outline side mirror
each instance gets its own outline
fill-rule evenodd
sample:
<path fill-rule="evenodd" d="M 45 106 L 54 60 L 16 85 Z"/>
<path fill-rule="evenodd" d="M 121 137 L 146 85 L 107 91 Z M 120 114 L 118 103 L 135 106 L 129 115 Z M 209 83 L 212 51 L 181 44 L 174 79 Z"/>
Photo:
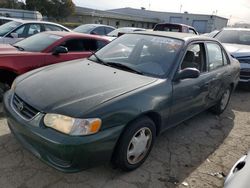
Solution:
<path fill-rule="evenodd" d="M 174 80 L 176 81 L 190 78 L 198 78 L 200 75 L 200 71 L 198 69 L 194 68 L 186 68 L 184 69 L 180 71 L 179 71 Z"/>
<path fill-rule="evenodd" d="M 18 33 L 12 33 L 9 35 L 13 38 L 18 38 Z"/>
<path fill-rule="evenodd" d="M 57 48 L 56 46 L 52 53 L 54 55 L 58 55 L 62 53 L 68 53 L 68 49 L 65 47 L 61 46 L 57 46 Z"/>

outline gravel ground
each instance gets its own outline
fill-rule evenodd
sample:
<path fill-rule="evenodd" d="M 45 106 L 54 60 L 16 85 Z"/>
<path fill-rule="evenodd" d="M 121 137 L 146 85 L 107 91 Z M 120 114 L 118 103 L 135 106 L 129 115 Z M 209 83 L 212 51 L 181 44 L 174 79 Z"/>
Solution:
<path fill-rule="evenodd" d="M 223 187 L 224 176 L 238 159 L 250 149 L 250 93 L 242 90 L 236 90 L 232 97 L 231 103 L 226 111 L 220 116 L 215 116 L 208 112 L 204 112 L 159 136 L 147 161 L 138 169 L 129 173 L 124 173 L 116 169 L 112 169 L 110 165 L 101 166 L 73 174 L 65 174 L 53 169 L 42 162 L 23 148 L 10 133 L 0 107 L 0 187 L 8 188 L 9 187 L 58 187 L 96 187 L 113 188 L 111 187 L 128 188 L 140 187 L 144 188 L 151 187 L 155 188 L 168 187 L 178 187 L 182 188 L 189 187 L 195 188 L 216 187 Z"/>

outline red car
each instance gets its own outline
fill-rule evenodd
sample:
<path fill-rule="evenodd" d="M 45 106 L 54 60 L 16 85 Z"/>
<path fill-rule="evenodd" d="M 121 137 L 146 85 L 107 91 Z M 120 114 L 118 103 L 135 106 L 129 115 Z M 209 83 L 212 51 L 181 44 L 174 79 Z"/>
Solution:
<path fill-rule="evenodd" d="M 12 45 L 0 45 L 0 102 L 4 92 L 10 87 L 14 79 L 19 75 L 31 70 L 44 66 L 52 64 L 76 59 L 89 57 L 94 51 L 96 51 L 106 45 L 110 41 L 107 39 L 99 36 L 70 32 L 60 32 L 53 31 L 49 32 L 43 32 L 32 36 L 23 40 Z"/>

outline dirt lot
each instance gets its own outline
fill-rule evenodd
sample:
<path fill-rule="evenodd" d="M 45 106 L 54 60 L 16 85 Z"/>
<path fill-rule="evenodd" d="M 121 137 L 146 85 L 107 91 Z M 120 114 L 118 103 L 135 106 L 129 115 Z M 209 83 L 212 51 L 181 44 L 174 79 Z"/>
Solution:
<path fill-rule="evenodd" d="M 51 168 L 25 150 L 21 146 L 10 133 L 2 113 L 0 111 L 0 187 L 8 188 L 9 187 L 71 187 L 118 187 L 120 188 L 141 187 L 145 188 L 150 187 L 193 187 L 197 188 L 210 187 L 222 187 L 224 179 L 223 174 L 227 174 L 232 165 L 236 162 L 239 157 L 247 152 L 250 148 L 250 93 L 242 90 L 236 90 L 228 109 L 219 117 L 213 115 L 208 112 L 203 113 L 177 127 L 170 130 L 158 137 L 157 141 L 148 159 L 142 167 L 135 171 L 128 173 L 124 173 L 107 165 L 94 168 L 79 173 L 71 174 L 65 174 Z"/>

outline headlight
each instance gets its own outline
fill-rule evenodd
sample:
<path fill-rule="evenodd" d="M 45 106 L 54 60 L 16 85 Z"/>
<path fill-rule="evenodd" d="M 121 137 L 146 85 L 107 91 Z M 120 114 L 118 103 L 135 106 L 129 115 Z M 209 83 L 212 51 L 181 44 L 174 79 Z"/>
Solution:
<path fill-rule="evenodd" d="M 101 119 L 97 118 L 84 119 L 72 118 L 67 116 L 56 114 L 46 114 L 44 118 L 44 122 L 46 126 L 54 129 L 66 134 L 77 136 L 82 135 L 88 135 L 96 133 L 100 130 L 101 126 Z"/>

